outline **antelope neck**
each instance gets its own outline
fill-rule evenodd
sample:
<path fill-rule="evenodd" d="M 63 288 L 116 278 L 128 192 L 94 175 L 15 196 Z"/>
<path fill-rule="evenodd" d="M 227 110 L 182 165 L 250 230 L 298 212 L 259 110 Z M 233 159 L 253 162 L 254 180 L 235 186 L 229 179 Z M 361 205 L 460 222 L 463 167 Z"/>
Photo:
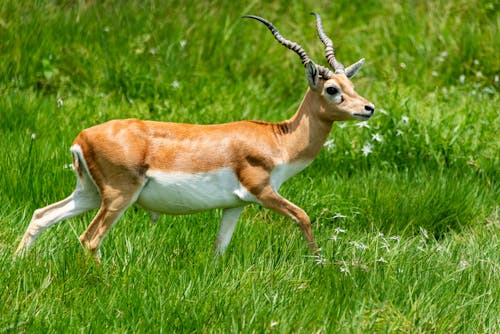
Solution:
<path fill-rule="evenodd" d="M 299 160 L 313 160 L 320 151 L 330 132 L 332 127 L 333 121 L 323 119 L 319 116 L 321 106 L 315 92 L 309 88 L 297 111 L 292 118 L 282 123 L 282 125 L 290 130 L 279 134 L 281 142 L 286 149 L 289 156 L 287 160 L 291 162 Z"/>

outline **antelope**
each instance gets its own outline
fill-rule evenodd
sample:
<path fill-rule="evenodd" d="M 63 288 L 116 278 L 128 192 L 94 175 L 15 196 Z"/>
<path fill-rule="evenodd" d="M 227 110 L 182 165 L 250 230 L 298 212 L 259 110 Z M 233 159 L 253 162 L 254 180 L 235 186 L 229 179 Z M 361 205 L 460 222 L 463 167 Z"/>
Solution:
<path fill-rule="evenodd" d="M 356 93 L 350 79 L 358 72 L 365 59 L 346 67 L 337 61 L 331 39 L 324 33 L 320 16 L 312 12 L 315 17 L 317 33 L 325 48 L 325 56 L 333 71 L 312 61 L 300 45 L 284 38 L 272 23 L 258 16 L 248 15 L 243 17 L 258 20 L 267 27 L 279 43 L 298 54 L 305 69 L 306 78 L 309 86 L 297 111 L 291 118 L 282 122 L 242 121 L 212 125 L 203 125 L 139 120 L 135 119 L 113 120 L 85 129 L 79 133 L 70 149 L 77 181 L 75 191 L 65 199 L 36 210 L 16 251 L 16 255 L 25 253 L 42 231 L 62 220 L 99 208 L 96 215 L 79 239 L 83 247 L 99 261 L 100 255 L 99 248 L 104 237 L 132 203 L 156 214 L 190 214 L 217 208 L 224 209 L 214 247 L 216 255 L 224 253 L 231 239 L 240 214 L 246 205 L 255 203 L 290 218 L 297 223 L 313 253 L 318 253 L 309 218 L 304 210 L 278 194 L 279 187 L 287 180 L 307 167 L 317 156 L 332 128 L 334 121 L 354 120 L 367 121 L 374 113 L 374 104 Z"/>

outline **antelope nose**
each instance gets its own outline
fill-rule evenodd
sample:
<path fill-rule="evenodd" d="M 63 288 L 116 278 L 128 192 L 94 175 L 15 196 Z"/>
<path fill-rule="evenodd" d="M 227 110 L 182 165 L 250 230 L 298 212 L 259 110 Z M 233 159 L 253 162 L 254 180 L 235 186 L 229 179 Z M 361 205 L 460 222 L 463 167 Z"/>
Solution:
<path fill-rule="evenodd" d="M 371 116 L 372 114 L 373 116 L 375 109 L 373 105 L 365 105 L 364 107 L 365 111 L 369 112 Z"/>

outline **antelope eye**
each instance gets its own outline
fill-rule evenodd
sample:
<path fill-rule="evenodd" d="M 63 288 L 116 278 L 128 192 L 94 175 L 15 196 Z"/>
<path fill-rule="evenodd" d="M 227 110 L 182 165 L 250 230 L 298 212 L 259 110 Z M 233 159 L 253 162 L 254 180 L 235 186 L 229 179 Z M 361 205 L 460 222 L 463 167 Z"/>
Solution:
<path fill-rule="evenodd" d="M 330 95 L 336 95 L 341 91 L 338 88 L 331 86 L 326 88 L 326 92 Z"/>

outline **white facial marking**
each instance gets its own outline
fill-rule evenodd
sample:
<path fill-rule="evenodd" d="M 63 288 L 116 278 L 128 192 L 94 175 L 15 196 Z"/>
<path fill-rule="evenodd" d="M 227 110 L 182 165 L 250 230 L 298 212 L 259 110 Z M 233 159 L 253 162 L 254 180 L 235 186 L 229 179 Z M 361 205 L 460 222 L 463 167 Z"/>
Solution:
<path fill-rule="evenodd" d="M 325 87 L 323 95 L 330 101 L 335 104 L 338 104 L 342 102 L 342 90 L 336 85 L 330 85 L 326 87 Z"/>

